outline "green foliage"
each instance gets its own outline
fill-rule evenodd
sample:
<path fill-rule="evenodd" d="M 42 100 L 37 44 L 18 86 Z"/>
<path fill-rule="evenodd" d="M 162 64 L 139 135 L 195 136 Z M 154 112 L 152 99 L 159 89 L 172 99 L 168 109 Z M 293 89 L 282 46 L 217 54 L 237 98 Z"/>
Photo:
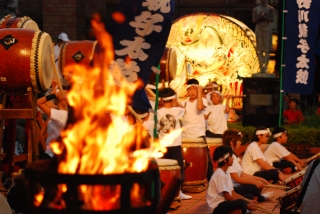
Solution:
<path fill-rule="evenodd" d="M 302 124 L 290 125 L 291 126 L 285 125 L 282 126 L 288 130 L 288 144 L 308 144 L 312 146 L 320 147 L 320 116 L 316 115 L 317 107 L 315 106 L 307 106 L 304 112 L 305 119 Z M 241 131 L 244 137 L 243 138 L 242 143 L 245 144 L 251 141 L 255 127 L 249 126 L 243 127 L 241 122 L 228 122 L 228 128 L 232 128 Z M 269 126 L 271 133 L 274 127 L 270 127 Z M 272 140 L 270 137 L 270 142 Z"/>
<path fill-rule="evenodd" d="M 312 146 L 315 146 L 320 147 L 320 131 L 319 126 L 312 126 L 319 123 L 314 123 L 315 120 L 319 120 L 319 118 L 310 118 L 312 119 L 312 123 L 308 123 L 308 117 L 306 117 L 306 122 L 300 125 L 282 126 L 288 130 L 288 144 L 308 144 Z M 243 138 L 242 143 L 245 144 L 251 141 L 255 127 L 249 126 L 243 127 L 240 121 L 235 123 L 228 123 L 228 126 L 231 130 L 231 128 L 239 130 L 243 134 Z M 270 127 L 270 128 L 271 133 L 274 127 Z M 270 143 L 272 139 L 270 137 Z M 318 117 L 314 115 L 313 117 Z"/>

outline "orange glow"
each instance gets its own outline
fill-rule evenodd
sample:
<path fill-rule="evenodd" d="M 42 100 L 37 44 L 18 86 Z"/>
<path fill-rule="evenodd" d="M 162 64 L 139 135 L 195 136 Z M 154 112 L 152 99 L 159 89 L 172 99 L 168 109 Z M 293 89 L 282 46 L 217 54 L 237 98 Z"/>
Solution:
<path fill-rule="evenodd" d="M 61 134 L 62 142 L 52 142 L 50 145 L 59 160 L 58 168 L 58 172 L 62 174 L 115 174 L 139 172 L 146 171 L 149 165 L 150 157 L 161 157 L 166 149 L 159 146 L 159 142 L 151 144 L 147 131 L 138 123 L 134 126 L 130 126 L 125 119 L 126 106 L 131 102 L 130 98 L 140 83 L 129 84 L 124 77 L 120 85 L 115 80 L 108 68 L 111 62 L 114 58 L 114 53 L 111 36 L 104 30 L 104 25 L 99 22 L 99 18 L 95 18 L 92 22 L 93 31 L 97 39 L 100 52 L 94 54 L 94 67 L 86 67 L 76 64 L 65 67 L 64 70 L 71 79 L 73 85 L 67 95 L 69 103 L 73 108 L 73 113 L 76 122 L 68 126 Z M 120 203 L 121 185 L 81 185 L 78 190 L 80 194 L 80 200 L 84 202 L 82 209 L 91 210 L 108 210 L 119 209 Z M 141 196 L 143 192 L 140 188 L 138 184 L 133 186 L 131 194 L 131 202 L 134 206 L 149 205 L 150 201 L 142 201 Z"/>
<path fill-rule="evenodd" d="M 123 14 L 119 12 L 115 12 L 112 14 L 112 18 L 117 22 L 120 24 L 124 22 L 125 22 L 125 18 L 124 14 Z"/>
<path fill-rule="evenodd" d="M 34 205 L 37 207 L 39 207 L 43 200 L 44 196 L 44 192 L 42 191 L 40 191 L 36 196 L 35 194 L 34 201 Z"/>

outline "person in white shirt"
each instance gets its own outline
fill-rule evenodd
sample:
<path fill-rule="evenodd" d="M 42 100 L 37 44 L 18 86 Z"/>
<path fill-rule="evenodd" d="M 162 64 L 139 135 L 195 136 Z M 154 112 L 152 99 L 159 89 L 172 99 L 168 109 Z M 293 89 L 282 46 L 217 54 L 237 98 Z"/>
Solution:
<path fill-rule="evenodd" d="M 264 154 L 268 162 L 272 163 L 274 167 L 279 169 L 286 173 L 290 173 L 294 172 L 298 170 L 302 170 L 306 165 L 306 163 L 298 158 L 297 156 L 287 150 L 283 145 L 283 144 L 287 143 L 288 136 L 287 135 L 287 131 L 285 128 L 281 127 L 275 127 L 272 133 L 273 138 L 274 140 L 267 148 L 264 152 Z"/>
<path fill-rule="evenodd" d="M 183 116 L 186 111 L 181 107 L 179 105 L 176 98 L 176 94 L 174 90 L 170 88 L 165 88 L 160 90 L 159 89 L 160 104 L 162 107 L 157 112 L 157 117 L 158 121 L 157 122 L 158 127 L 157 127 L 160 145 L 167 148 L 167 150 L 163 157 L 163 158 L 168 159 L 172 159 L 177 160 L 178 164 L 180 167 L 180 171 L 182 180 L 184 180 L 184 167 L 182 151 L 181 145 L 182 143 L 182 138 L 181 134 L 176 135 L 175 137 L 171 137 L 170 141 L 173 141 L 168 145 L 168 135 L 173 133 L 174 131 L 178 131 L 181 129 L 180 120 Z M 180 191 L 179 195 L 181 199 L 190 199 L 193 197 L 184 194 Z"/>
<path fill-rule="evenodd" d="M 233 151 L 237 150 L 241 144 L 242 135 L 240 131 L 235 129 L 227 129 L 223 134 L 223 145 L 229 146 L 232 152 L 233 161 L 233 165 L 228 168 L 228 172 L 230 173 L 233 183 L 234 191 L 239 194 L 245 197 L 249 194 L 253 195 L 258 202 L 262 202 L 270 199 L 274 196 L 273 192 L 268 192 L 261 195 L 261 191 L 268 182 L 268 181 L 262 178 L 257 176 L 253 176 L 243 172 L 241 165 L 240 166 L 241 160 L 236 155 Z"/>
<path fill-rule="evenodd" d="M 236 193 L 233 188 L 232 181 L 231 177 L 227 169 L 233 164 L 233 159 L 230 152 L 229 148 L 225 146 L 220 146 L 215 149 L 213 156 L 214 161 L 218 164 L 218 168 L 212 176 L 210 180 L 206 195 L 207 204 L 209 213 L 216 214 L 223 214 L 233 212 L 245 214 L 247 211 L 247 209 L 254 210 L 254 206 L 257 201 L 251 201 L 251 203 L 247 203 L 244 197 Z"/>
<path fill-rule="evenodd" d="M 221 104 L 222 98 L 222 94 L 218 91 L 212 91 L 206 96 L 211 98 L 211 100 L 213 104 L 212 105 L 208 105 L 206 109 L 205 110 L 204 116 L 208 123 L 208 126 L 206 132 L 206 137 L 215 138 L 221 138 L 224 131 L 228 129 L 227 124 L 227 120 L 225 116 L 230 111 L 229 102 L 230 97 L 226 95 L 226 105 Z"/>
<path fill-rule="evenodd" d="M 284 175 L 277 169 L 269 164 L 266 159 L 261 150 L 260 146 L 261 144 L 265 144 L 267 143 L 269 139 L 270 133 L 269 129 L 262 126 L 259 127 L 258 126 L 254 132 L 254 135 L 250 144 L 247 148 L 244 155 L 242 159 L 242 168 L 244 172 L 250 175 L 258 176 L 263 178 L 266 180 L 276 182 L 279 180 L 284 181 L 285 179 Z"/>
<path fill-rule="evenodd" d="M 185 108 L 185 113 L 182 119 L 182 124 L 183 128 L 182 137 L 185 138 L 202 138 L 206 143 L 206 138 L 205 133 L 206 129 L 205 124 L 204 112 L 207 105 L 207 100 L 204 98 L 202 96 L 203 87 L 199 85 L 198 80 L 194 79 L 189 79 L 187 82 L 187 90 L 189 98 L 181 102 L 181 106 Z M 207 176 L 207 180 L 209 181 L 213 173 L 213 166 L 210 155 L 209 149 L 207 148 L 208 163 Z"/>
<path fill-rule="evenodd" d="M 63 44 L 67 43 L 69 40 L 68 35 L 65 33 L 63 32 L 59 34 L 58 38 L 57 43 L 54 47 L 54 58 L 57 70 L 59 74 L 59 77 L 63 86 L 66 87 L 68 84 L 66 80 L 64 80 L 63 75 L 60 70 L 59 67 L 59 63 L 58 65 L 60 50 Z"/>
<path fill-rule="evenodd" d="M 57 90 L 57 86 L 55 88 L 53 83 L 53 89 L 50 95 L 44 96 L 38 99 L 37 102 L 37 106 L 46 114 L 50 117 L 50 119 L 47 126 L 48 136 L 46 140 L 46 149 L 45 154 L 46 154 L 51 157 L 55 156 L 52 150 L 49 145 L 51 141 L 55 140 L 59 137 L 61 132 L 64 128 L 67 122 L 68 116 L 68 101 L 66 95 L 66 91 L 61 92 Z M 57 109 L 55 107 L 50 100 L 54 100 L 52 99 L 58 99 Z"/>

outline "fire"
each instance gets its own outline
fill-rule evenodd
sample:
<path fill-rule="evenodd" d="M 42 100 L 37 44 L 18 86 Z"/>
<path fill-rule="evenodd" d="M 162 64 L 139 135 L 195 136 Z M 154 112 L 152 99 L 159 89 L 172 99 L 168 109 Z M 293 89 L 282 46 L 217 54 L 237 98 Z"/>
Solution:
<path fill-rule="evenodd" d="M 121 88 L 117 83 L 115 79 L 110 73 L 108 69 L 110 63 L 114 58 L 112 42 L 111 36 L 104 30 L 104 26 L 100 23 L 98 19 L 93 19 L 92 24 L 93 30 L 100 45 L 100 52 L 94 56 L 94 67 L 87 67 L 76 65 L 71 65 L 65 68 L 66 75 L 71 77 L 72 87 L 67 95 L 69 103 L 73 108 L 73 113 L 76 122 L 68 126 L 61 134 L 61 142 L 52 142 L 51 146 L 59 161 L 58 168 L 58 172 L 62 174 L 101 174 L 99 175 L 139 172 L 146 171 L 149 165 L 150 156 L 161 157 L 165 149 L 156 144 L 150 145 L 148 134 L 139 122 L 134 126 L 129 126 L 125 119 L 124 115 L 131 96 L 138 87 L 140 83 L 131 84 L 125 81 L 121 81 Z M 121 185 L 81 185 L 78 189 L 81 200 L 84 202 L 83 209 L 96 210 L 108 210 L 119 209 L 120 203 Z M 147 201 L 143 201 L 143 188 L 140 188 L 138 184 L 134 184 L 130 195 L 132 206 L 138 206 L 151 204 Z M 62 196 L 59 200 L 63 201 Z M 38 204 L 41 199 L 39 197 Z"/>
<path fill-rule="evenodd" d="M 68 94 L 69 104 L 73 107 L 76 123 L 67 128 L 61 135 L 63 144 L 59 143 L 52 143 L 52 147 L 55 154 L 64 156 L 60 162 L 58 170 L 59 173 L 100 174 L 120 173 L 129 172 L 141 172 L 146 170 L 148 166 L 147 158 L 151 157 L 148 148 L 140 148 L 143 143 L 148 139 L 147 133 L 139 124 L 133 127 L 129 126 L 124 117 L 127 104 L 130 102 L 129 97 L 132 96 L 139 84 L 131 84 L 125 81 L 121 81 L 121 88 L 117 85 L 113 77 L 107 69 L 109 64 L 113 59 L 113 54 L 112 40 L 109 34 L 103 30 L 104 26 L 95 20 L 93 20 L 92 25 L 102 50 L 94 59 L 95 66 L 92 69 L 77 65 L 73 65 L 65 68 L 66 72 L 72 74 L 72 87 Z"/>

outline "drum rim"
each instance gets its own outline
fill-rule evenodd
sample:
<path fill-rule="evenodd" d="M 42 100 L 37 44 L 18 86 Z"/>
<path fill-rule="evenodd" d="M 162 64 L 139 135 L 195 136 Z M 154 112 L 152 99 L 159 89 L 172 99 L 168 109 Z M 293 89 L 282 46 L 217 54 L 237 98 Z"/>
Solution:
<path fill-rule="evenodd" d="M 293 188 L 286 192 L 280 195 L 278 199 L 279 199 L 280 202 L 280 199 L 284 198 L 286 196 L 291 195 L 291 194 L 296 192 L 300 190 L 301 190 L 301 188 L 299 184 L 298 186 Z"/>
<path fill-rule="evenodd" d="M 9 15 L 7 15 L 0 20 L 0 28 L 4 22 L 9 18 L 11 17 L 10 13 Z"/>
<path fill-rule="evenodd" d="M 36 92 L 43 91 L 47 90 L 50 86 L 52 81 L 53 75 L 52 71 L 49 77 L 50 81 L 50 85 L 46 86 L 43 80 L 44 79 L 39 77 L 43 77 L 43 71 L 42 73 L 40 72 L 43 67 L 42 64 L 42 58 L 38 55 L 40 55 L 40 45 L 43 45 L 43 41 L 44 41 L 46 36 L 48 36 L 50 40 L 52 40 L 51 39 L 50 35 L 43 31 L 35 31 L 34 36 L 32 42 L 32 46 L 30 58 L 30 76 L 33 88 Z M 50 50 L 51 50 L 52 53 L 52 47 Z"/>
<path fill-rule="evenodd" d="M 302 176 L 304 176 L 305 172 L 305 170 L 303 170 L 299 172 L 286 179 L 284 182 L 284 184 L 286 184 Z"/>
<path fill-rule="evenodd" d="M 165 164 L 163 165 L 172 165 L 170 164 L 174 165 L 178 164 L 178 161 L 174 159 L 159 158 L 154 160 L 156 161 L 156 162 L 158 166 L 160 165 L 158 161 L 161 160 L 159 161 Z"/>

